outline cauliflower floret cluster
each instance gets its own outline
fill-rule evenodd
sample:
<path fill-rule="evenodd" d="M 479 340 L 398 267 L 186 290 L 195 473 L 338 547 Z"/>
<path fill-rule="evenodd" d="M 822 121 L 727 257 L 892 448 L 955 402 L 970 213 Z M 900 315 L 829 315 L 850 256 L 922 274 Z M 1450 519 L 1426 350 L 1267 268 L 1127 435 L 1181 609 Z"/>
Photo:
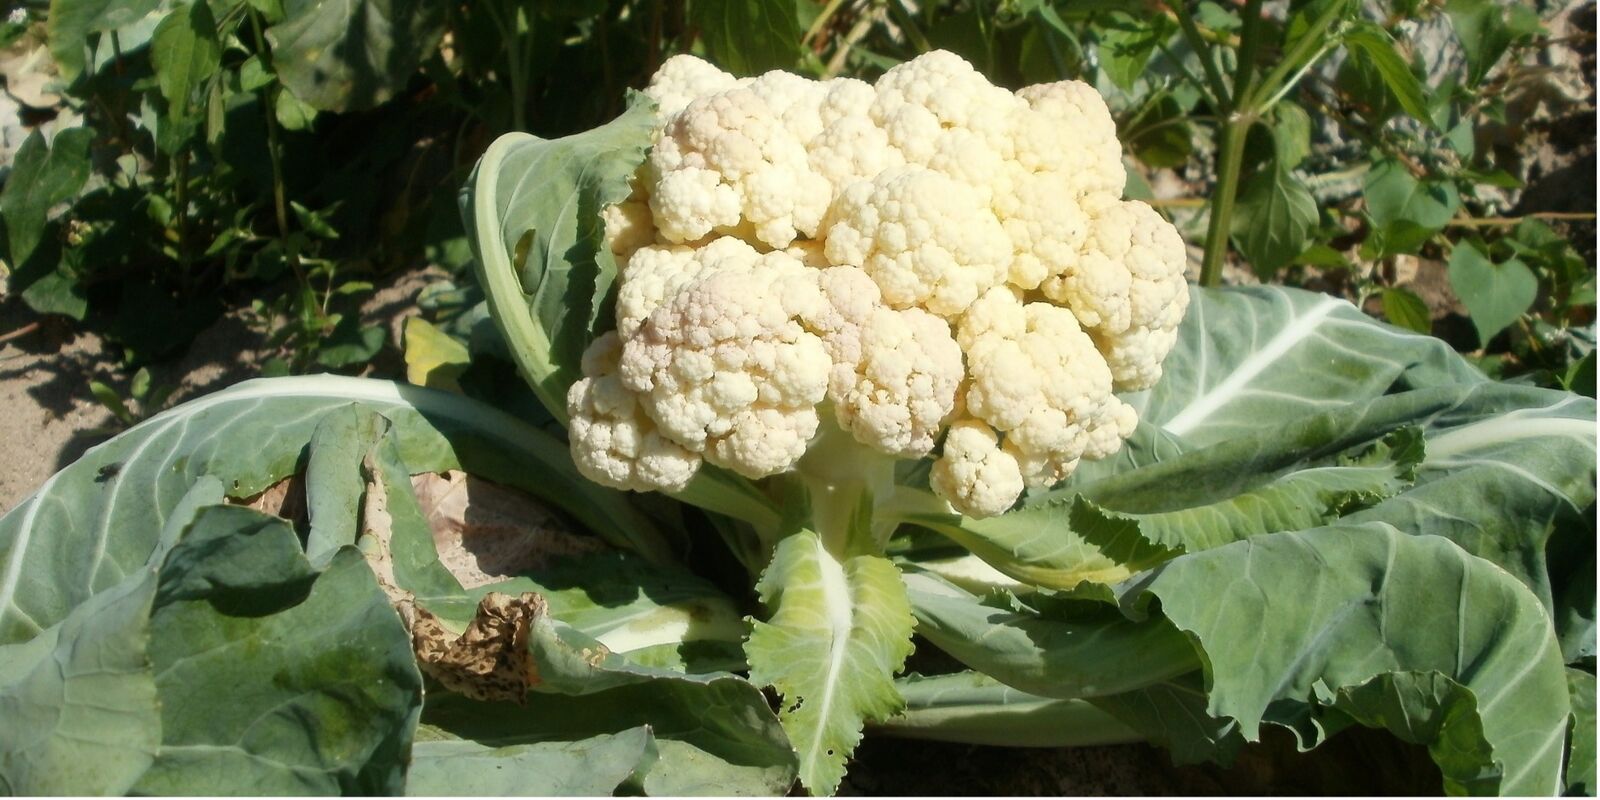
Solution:
<path fill-rule="evenodd" d="M 1184 246 L 1172 225 L 1144 203 L 1121 199 L 1124 175 L 1114 123 L 1101 97 L 1085 83 L 1066 81 L 1011 92 L 992 85 L 958 56 L 938 50 L 891 69 L 873 85 L 852 79 L 813 81 L 779 71 L 741 80 L 689 55 L 667 60 L 646 91 L 659 107 L 656 139 L 628 200 L 603 212 L 607 241 L 621 264 L 614 333 L 596 340 L 568 397 L 574 459 L 585 475 L 609 486 L 638 490 L 681 490 L 705 461 L 756 479 L 794 469 L 823 424 L 837 425 L 866 448 L 902 459 L 934 456 L 931 487 L 962 514 L 991 517 L 1013 506 L 1025 486 L 1046 487 L 1068 477 L 1079 463 L 1115 454 L 1138 422 L 1134 409 L 1114 395 L 1154 385 L 1187 306 Z"/>

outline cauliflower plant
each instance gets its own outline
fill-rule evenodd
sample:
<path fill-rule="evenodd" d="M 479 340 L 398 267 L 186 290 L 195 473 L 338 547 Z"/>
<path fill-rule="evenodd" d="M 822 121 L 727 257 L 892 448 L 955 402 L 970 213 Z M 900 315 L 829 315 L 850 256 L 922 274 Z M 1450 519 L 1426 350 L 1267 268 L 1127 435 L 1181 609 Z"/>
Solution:
<path fill-rule="evenodd" d="M 963 515 L 986 518 L 1008 510 L 1026 487 L 1046 487 L 1067 478 L 1081 461 L 1114 455 L 1137 424 L 1135 410 L 1115 395 L 1154 385 L 1187 305 L 1184 246 L 1174 227 L 1144 203 L 1121 199 L 1124 175 L 1114 123 L 1101 97 L 1086 83 L 1067 81 L 1010 91 L 994 86 L 957 55 L 937 50 L 891 69 L 873 85 L 847 78 L 813 82 L 781 71 L 741 80 L 687 54 L 668 59 L 645 92 L 659 107 L 653 144 L 626 201 L 604 209 L 606 241 L 620 264 L 614 332 L 595 340 L 567 397 L 573 455 L 581 472 L 601 484 L 632 490 L 683 491 L 704 461 L 753 479 L 794 471 L 825 495 L 841 481 L 882 482 L 869 471 L 894 460 L 932 457 L 931 489 Z"/>

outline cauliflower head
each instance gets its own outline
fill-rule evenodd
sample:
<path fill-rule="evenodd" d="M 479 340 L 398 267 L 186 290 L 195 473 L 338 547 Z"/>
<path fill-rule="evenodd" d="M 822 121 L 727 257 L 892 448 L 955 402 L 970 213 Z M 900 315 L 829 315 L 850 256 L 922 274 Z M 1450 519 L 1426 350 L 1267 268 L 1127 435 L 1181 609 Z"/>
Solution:
<path fill-rule="evenodd" d="M 627 200 L 602 212 L 606 242 L 620 263 L 614 331 L 593 342 L 568 397 L 574 459 L 583 474 L 606 485 L 633 490 L 682 490 L 704 461 L 755 479 L 796 469 L 825 426 L 834 426 L 872 454 L 904 459 L 933 458 L 930 487 L 955 510 L 976 518 L 1004 513 L 1027 487 L 1047 487 L 1068 477 L 1080 462 L 1114 455 L 1137 424 L 1137 413 L 1115 393 L 1149 388 L 1158 380 L 1188 303 L 1185 248 L 1174 227 L 1146 204 L 1121 198 L 1125 175 L 1114 123 L 1101 97 L 1086 83 L 1066 81 L 1010 91 L 993 85 L 958 56 L 937 50 L 895 67 L 872 84 L 849 78 L 815 81 L 780 72 L 738 79 L 693 56 L 677 55 L 664 63 L 645 92 L 659 104 L 654 143 Z"/>

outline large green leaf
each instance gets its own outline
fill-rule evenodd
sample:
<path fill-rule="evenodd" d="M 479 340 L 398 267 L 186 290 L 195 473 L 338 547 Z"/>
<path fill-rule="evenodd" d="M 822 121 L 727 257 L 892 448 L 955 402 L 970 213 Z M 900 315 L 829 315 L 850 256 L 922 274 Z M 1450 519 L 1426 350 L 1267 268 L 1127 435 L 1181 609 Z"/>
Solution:
<path fill-rule="evenodd" d="M 1165 681 L 1195 670 L 1199 665 L 1194 649 L 1183 635 L 1160 620 L 1133 624 L 1104 604 L 1070 604 L 1042 610 L 1020 605 L 1015 599 L 1002 596 L 1005 602 L 988 603 L 948 582 L 915 569 L 904 576 L 919 634 L 967 666 L 1023 691 L 1042 696 L 1066 699 L 1082 699 L 1122 693 Z"/>
<path fill-rule="evenodd" d="M 1071 747 L 1139 741 L 1144 736 L 1086 701 L 1049 698 L 1023 692 L 976 672 L 965 672 L 928 677 L 912 675 L 895 683 L 907 705 L 902 712 L 882 722 L 868 725 L 868 732 L 901 737 L 997 746 L 1043 747 Z"/>
<path fill-rule="evenodd" d="M 1138 617 L 1158 601 L 1161 615 L 1191 636 L 1204 652 L 1210 714 L 1236 719 L 1245 738 L 1255 738 L 1263 721 L 1290 725 L 1308 745 L 1321 738 L 1314 720 L 1294 711 L 1323 705 L 1427 745 L 1453 793 L 1552 794 L 1560 790 L 1570 705 L 1561 654 L 1543 607 L 1523 585 L 1488 562 L 1469 555 L 1442 538 L 1407 535 L 1385 524 L 1368 524 L 1260 537 L 1176 559 L 1120 589 L 1128 612 Z"/>
<path fill-rule="evenodd" d="M 769 614 L 767 622 L 756 622 L 746 647 L 752 682 L 774 686 L 782 696 L 781 720 L 800 757 L 800 782 L 815 794 L 831 794 L 844 776 L 844 763 L 859 741 L 865 721 L 886 719 L 904 706 L 892 680 L 911 652 L 913 621 L 899 573 L 888 559 L 868 554 L 838 559 L 812 531 L 799 531 L 781 540 L 757 586 Z"/>
<path fill-rule="evenodd" d="M 608 124 L 576 135 L 550 141 L 524 133 L 509 133 L 494 141 L 478 163 L 461 197 L 480 285 L 484 287 L 493 317 L 523 373 L 543 403 L 558 420 L 566 420 L 566 389 L 579 378 L 581 354 L 595 335 L 611 326 L 603 313 L 617 274 L 614 257 L 602 244 L 601 208 L 624 200 L 630 192 L 629 178 L 644 159 L 655 120 L 652 104 L 638 95 L 626 112 Z"/>
<path fill-rule="evenodd" d="M 1596 676 L 1579 669 L 1567 668 L 1567 674 L 1573 713 L 1567 760 L 1565 793 L 1569 795 L 1594 795 L 1596 791 Z"/>
<path fill-rule="evenodd" d="M 992 519 L 969 520 L 938 512 L 906 515 L 907 520 L 944 533 L 1010 576 L 1042 587 L 1069 588 L 1083 581 L 1112 583 L 1181 553 L 1210 548 L 1255 535 L 1315 527 L 1399 493 L 1411 485 L 1422 451 L 1419 431 L 1406 427 L 1359 451 L 1344 452 L 1364 445 L 1406 419 L 1346 413 L 1310 417 L 1268 434 L 1245 437 L 1188 452 L 1171 459 L 1034 498 L 1022 508 Z"/>
<path fill-rule="evenodd" d="M 93 450 L 52 478 L 0 520 L 0 643 L 22 642 L 64 618 L 72 608 L 149 561 L 171 509 L 201 476 L 214 476 L 232 498 L 250 497 L 294 473 L 318 423 L 327 414 L 357 402 L 389 418 L 404 462 L 416 473 L 459 468 L 516 488 L 555 505 L 609 540 L 664 561 L 668 555 L 655 527 L 619 494 L 579 477 L 563 444 L 500 411 L 458 395 L 377 381 L 324 376 L 253 381 L 192 401 L 154 417 Z"/>
<path fill-rule="evenodd" d="M 525 705 L 480 702 L 449 693 L 430 694 L 423 712 L 424 729 L 498 750 L 534 743 L 583 740 L 649 725 L 660 757 L 649 766 L 642 789 L 651 794 L 783 795 L 791 788 L 795 774 L 794 756 L 781 727 L 760 690 L 745 680 L 730 675 L 689 677 L 660 674 L 636 676 L 636 680 L 589 694 L 531 693 Z"/>
<path fill-rule="evenodd" d="M 119 585 L 101 594 L 28 643 L 0 647 L 0 751 L 0 790 L 11 795 L 124 794 L 151 764 L 161 740 L 161 717 L 147 649 L 149 611 L 158 586 L 154 570 L 138 569 Z"/>
<path fill-rule="evenodd" d="M 1129 397 L 1143 420 L 1190 446 L 1207 445 L 1258 432 L 1304 416 L 1371 399 L 1395 390 L 1448 383 L 1478 383 L 1488 380 L 1440 340 L 1376 322 L 1347 302 L 1322 294 L 1278 287 L 1254 287 L 1225 290 L 1192 289 L 1192 303 L 1180 329 L 1177 345 L 1163 364 L 1163 378 L 1155 389 Z M 1125 461 L 1109 460 L 1080 466 L 1080 475 L 1094 475 L 1097 469 L 1122 471 Z"/>
<path fill-rule="evenodd" d="M 429 728 L 415 743 L 405 791 L 412 796 L 470 795 L 475 796 L 605 796 L 614 794 L 626 783 L 638 784 L 658 757 L 655 739 L 648 727 L 641 726 L 615 734 L 604 734 L 577 741 L 534 742 L 495 747 L 452 737 Z M 438 736 L 424 740 L 422 736 Z"/>
<path fill-rule="evenodd" d="M 1207 707 L 1207 691 L 1199 670 L 1182 676 L 1118 694 L 1089 698 L 1090 703 L 1139 733 L 1147 740 L 1165 747 L 1178 765 L 1208 761 L 1228 764 L 1244 742 L 1236 720 L 1211 715 Z"/>
<path fill-rule="evenodd" d="M 134 787 L 141 794 L 195 794 L 219 789 L 256 794 L 397 793 L 403 785 L 405 756 L 421 703 L 421 681 L 403 625 L 358 553 L 348 548 L 337 553 L 321 575 L 312 574 L 288 522 L 247 509 L 214 505 L 201 511 L 162 569 L 163 604 L 151 618 L 151 659 L 161 697 L 161 745 L 156 761 Z"/>
<path fill-rule="evenodd" d="M 444 31 L 445 6 L 428 0 L 284 0 L 284 19 L 265 32 L 272 48 L 275 71 L 285 86 L 309 106 L 323 111 L 349 111 L 370 108 L 384 102 L 403 89 L 425 55 L 434 49 Z"/>

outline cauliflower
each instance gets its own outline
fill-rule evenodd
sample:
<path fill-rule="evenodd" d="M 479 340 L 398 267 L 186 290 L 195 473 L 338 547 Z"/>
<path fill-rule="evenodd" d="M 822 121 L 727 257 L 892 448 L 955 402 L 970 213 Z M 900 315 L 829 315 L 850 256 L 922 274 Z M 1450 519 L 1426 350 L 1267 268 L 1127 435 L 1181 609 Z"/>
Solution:
<path fill-rule="evenodd" d="M 1134 409 L 1115 394 L 1154 385 L 1186 309 L 1185 248 L 1174 227 L 1146 204 L 1121 198 L 1125 176 L 1116 129 L 1103 100 L 1086 84 L 1069 80 L 1011 92 L 993 85 L 957 55 L 935 51 L 894 67 L 871 85 L 855 79 L 816 81 L 777 71 L 741 80 L 689 55 L 668 59 L 645 92 L 658 103 L 655 139 L 627 200 L 604 210 L 605 240 L 620 264 L 613 332 L 594 341 L 568 397 L 571 447 L 580 472 L 606 485 L 638 490 L 682 491 L 704 461 L 752 479 L 794 473 L 806 488 L 814 521 L 853 519 L 860 502 L 891 503 L 895 460 L 931 458 L 930 489 L 953 510 L 977 518 L 1005 513 L 1027 487 L 1047 487 L 1068 478 L 1080 462 L 1116 454 L 1138 422 Z"/>

